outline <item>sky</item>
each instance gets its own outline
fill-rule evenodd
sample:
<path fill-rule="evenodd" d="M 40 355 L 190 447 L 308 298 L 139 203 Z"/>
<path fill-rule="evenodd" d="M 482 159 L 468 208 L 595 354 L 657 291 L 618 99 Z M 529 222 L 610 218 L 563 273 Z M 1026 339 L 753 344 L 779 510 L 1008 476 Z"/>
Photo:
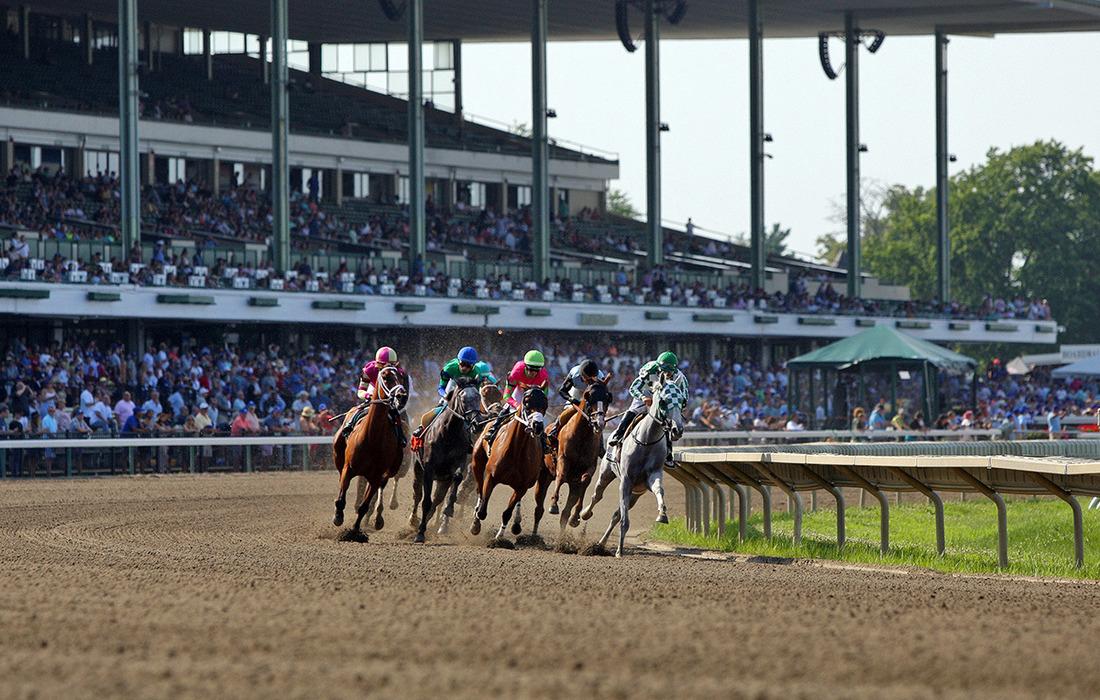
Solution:
<path fill-rule="evenodd" d="M 981 163 L 991 146 L 1001 149 L 1051 138 L 1100 157 L 1100 34 L 1063 34 L 1002 35 L 995 38 L 952 37 L 948 50 L 949 151 L 957 156 L 952 174 Z M 747 40 L 661 42 L 662 118 L 671 128 L 662 136 L 663 220 L 681 226 L 689 216 L 699 227 L 734 236 L 749 227 Z M 765 39 L 765 128 L 775 139 L 767 148 L 765 218 L 792 229 L 788 248 L 812 256 L 819 234 L 842 228 L 831 218 L 844 197 L 844 76 L 830 82 L 820 69 L 816 39 Z M 548 103 L 559 115 L 550 121 L 550 135 L 619 153 L 620 179 L 610 184 L 627 192 L 638 209 L 645 211 L 644 49 L 629 55 L 618 42 L 551 43 L 548 49 Z M 861 49 L 861 139 L 869 148 L 860 162 L 864 178 L 887 184 L 934 185 L 934 45 L 932 37 L 889 37 L 876 55 Z M 505 122 L 530 122 L 530 50 L 526 44 L 463 44 L 465 111 Z M 840 42 L 833 41 L 834 66 L 844 60 Z"/>

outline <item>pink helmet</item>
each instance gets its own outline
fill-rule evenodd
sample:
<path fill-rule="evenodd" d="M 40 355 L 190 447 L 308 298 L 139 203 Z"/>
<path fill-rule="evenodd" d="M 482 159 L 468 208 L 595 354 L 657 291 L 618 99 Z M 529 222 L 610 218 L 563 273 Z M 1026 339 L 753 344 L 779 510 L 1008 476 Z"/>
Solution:
<path fill-rule="evenodd" d="M 396 351 L 387 346 L 385 346 L 378 349 L 375 356 L 375 362 L 383 364 L 391 364 L 396 363 L 398 359 Z"/>

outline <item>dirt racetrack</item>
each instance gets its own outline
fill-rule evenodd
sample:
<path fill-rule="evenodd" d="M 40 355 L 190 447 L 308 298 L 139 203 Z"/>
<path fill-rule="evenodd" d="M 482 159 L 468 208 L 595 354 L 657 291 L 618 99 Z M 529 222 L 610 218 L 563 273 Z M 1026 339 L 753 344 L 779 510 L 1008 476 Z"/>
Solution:
<path fill-rule="evenodd" d="M 410 501 L 403 483 L 401 508 L 367 544 L 336 541 L 330 521 L 335 476 L 329 472 L 0 482 L 0 698 L 86 697 L 318 698 L 369 694 L 393 698 L 454 697 L 944 697 L 1091 696 L 1100 691 L 1100 587 L 1093 584 L 954 577 L 917 572 L 876 571 L 787 562 L 713 561 L 634 550 L 628 558 L 587 557 L 529 549 L 488 549 L 479 537 L 411 545 L 402 520 Z M 653 499 L 647 496 L 637 507 L 636 523 L 645 529 L 653 517 Z M 671 486 L 671 512 L 681 513 L 682 496 Z M 548 516 L 547 532 L 556 532 L 556 517 Z M 606 507 L 593 522 L 606 524 Z"/>

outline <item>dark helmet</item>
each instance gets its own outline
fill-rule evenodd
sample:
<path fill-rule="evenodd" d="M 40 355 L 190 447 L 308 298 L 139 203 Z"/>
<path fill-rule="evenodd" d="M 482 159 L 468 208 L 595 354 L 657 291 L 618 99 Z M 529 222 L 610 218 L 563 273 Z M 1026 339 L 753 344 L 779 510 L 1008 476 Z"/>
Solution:
<path fill-rule="evenodd" d="M 581 363 L 580 369 L 582 376 L 589 377 L 597 377 L 599 371 L 597 363 L 590 359 L 588 359 Z"/>

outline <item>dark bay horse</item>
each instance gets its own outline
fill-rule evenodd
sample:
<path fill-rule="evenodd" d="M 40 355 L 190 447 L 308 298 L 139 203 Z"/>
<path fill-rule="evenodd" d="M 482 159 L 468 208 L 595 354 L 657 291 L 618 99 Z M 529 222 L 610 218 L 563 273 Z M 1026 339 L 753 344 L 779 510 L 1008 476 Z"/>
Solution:
<path fill-rule="evenodd" d="M 472 504 L 478 486 L 472 476 L 472 472 L 467 462 L 462 479 L 453 481 L 445 507 L 440 517 L 438 530 L 439 534 L 445 534 L 448 530 L 450 519 L 454 517 L 454 508 L 457 502 L 464 508 L 467 503 Z M 502 407 L 503 392 L 497 384 L 485 384 L 480 388 L 481 404 L 482 412 L 491 418 L 496 416 Z M 488 430 L 487 421 L 481 432 Z"/>
<path fill-rule="evenodd" d="M 468 460 L 476 432 L 480 426 L 482 399 L 477 385 L 472 382 L 460 382 L 452 390 L 440 412 L 422 434 L 423 445 L 414 455 L 415 478 L 414 483 L 414 514 L 417 500 L 421 502 L 421 510 L 415 542 L 424 542 L 426 528 L 435 510 L 443 501 L 452 485 L 460 483 Z"/>
<path fill-rule="evenodd" d="M 560 528 L 564 529 L 567 523 L 576 528 L 580 521 L 579 515 L 584 496 L 603 450 L 603 435 L 606 413 L 613 399 L 608 383 L 611 378 L 609 374 L 605 379 L 596 381 L 585 389 L 580 404 L 560 429 L 558 435 L 559 450 L 545 457 L 545 473 L 540 476 L 540 480 L 546 482 L 553 478 L 549 514 L 559 513 L 559 493 L 563 483 L 569 486 L 568 497 L 560 518 Z M 538 495 L 545 498 L 547 488 L 538 488 Z M 539 526 L 536 517 L 535 530 Z"/>
<path fill-rule="evenodd" d="M 512 525 L 512 533 L 518 535 L 521 531 L 520 501 L 526 492 L 537 483 L 539 474 L 543 469 L 543 432 L 548 401 L 545 393 L 539 389 L 532 388 L 525 391 L 521 407 L 498 432 L 492 445 L 487 445 L 484 434 L 478 441 L 473 452 L 471 472 L 479 487 L 478 501 L 471 530 L 471 534 L 480 534 L 481 523 L 487 516 L 487 507 L 494 488 L 499 484 L 512 487 L 513 493 L 503 514 L 500 527 L 494 539 L 501 538 L 515 511 L 515 519 Z M 541 505 L 536 505 L 536 523 L 541 514 Z"/>
<path fill-rule="evenodd" d="M 353 530 L 359 532 L 363 518 L 370 511 L 372 500 L 399 471 L 405 451 L 398 437 L 399 416 L 407 397 L 396 369 L 385 368 L 377 375 L 375 396 L 371 401 L 367 414 L 354 428 L 344 444 L 339 431 L 334 438 L 333 451 L 335 465 L 340 472 L 339 491 L 335 503 L 334 525 L 338 526 L 343 523 L 347 492 L 352 478 L 358 476 L 367 482 L 361 502 L 356 509 L 357 517 Z M 374 527 L 379 530 L 384 524 L 379 512 Z"/>

